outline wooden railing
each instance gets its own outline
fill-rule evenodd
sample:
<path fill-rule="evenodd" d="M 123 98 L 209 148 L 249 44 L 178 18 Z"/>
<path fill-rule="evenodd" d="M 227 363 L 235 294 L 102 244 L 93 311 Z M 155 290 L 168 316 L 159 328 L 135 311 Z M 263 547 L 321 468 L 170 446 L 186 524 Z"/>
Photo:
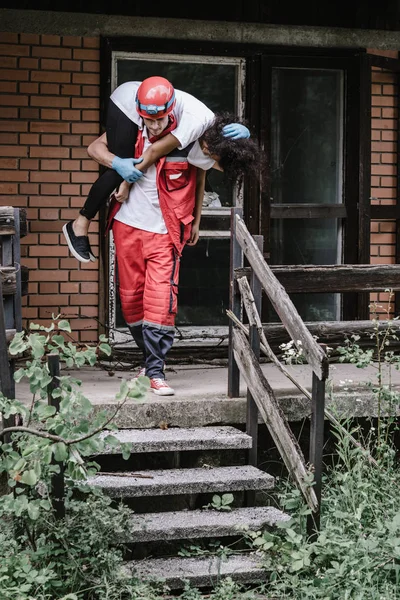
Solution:
<path fill-rule="evenodd" d="M 329 373 L 329 362 L 324 350 L 325 343 L 332 345 L 343 343 L 346 336 L 353 334 L 371 334 L 377 328 L 387 327 L 387 321 L 381 319 L 378 324 L 368 321 L 343 321 L 304 323 L 287 293 L 341 293 L 352 292 L 363 293 L 388 289 L 395 291 L 400 290 L 400 265 L 312 265 L 268 266 L 263 255 L 263 236 L 251 236 L 244 223 L 241 209 L 234 208 L 231 212 L 230 303 L 228 397 L 239 397 L 240 375 L 247 383 L 247 415 L 246 428 L 254 442 L 248 458 L 250 464 L 257 465 L 257 445 L 258 417 L 262 416 L 289 472 L 303 494 L 312 512 L 309 522 L 309 532 L 313 535 L 319 528 L 321 496 L 322 467 L 325 417 L 340 428 L 340 424 L 325 406 L 325 383 Z M 305 484 L 306 462 L 275 397 L 273 390 L 264 376 L 259 364 L 261 350 L 292 382 L 310 400 L 310 439 L 308 463 L 314 474 L 314 484 L 312 490 Z M 280 344 L 289 341 L 300 342 L 305 357 L 312 370 L 312 393 L 302 387 L 279 361 L 275 353 Z M 264 291 L 280 319 L 281 323 L 262 324 L 260 316 Z M 243 325 L 243 307 L 247 313 L 248 326 Z M 400 329 L 399 321 L 391 321 L 391 327 Z M 357 441 L 349 435 L 352 444 L 357 445 Z M 244 267 L 244 256 L 250 266 Z M 390 345 L 399 346 L 395 339 Z M 367 345 L 371 336 L 365 335 Z"/>
<path fill-rule="evenodd" d="M 302 320 L 284 288 L 273 273 L 263 257 L 263 236 L 251 236 L 244 223 L 241 209 L 234 208 L 231 214 L 231 248 L 230 331 L 228 385 L 228 397 L 239 397 L 240 374 L 247 384 L 247 413 L 246 428 L 253 441 L 249 462 L 257 465 L 257 449 L 258 415 L 262 416 L 289 472 L 302 493 L 312 512 L 312 517 L 309 521 L 309 533 L 319 530 L 322 472 L 322 461 L 325 397 L 325 384 L 329 371 L 328 359 L 324 351 L 312 336 Z M 273 390 L 262 372 L 259 362 L 261 347 L 276 364 L 280 364 L 271 349 L 265 336 L 260 317 L 263 291 L 265 292 L 291 339 L 300 341 L 305 357 L 313 372 L 311 402 L 311 421 L 309 462 L 314 474 L 314 485 L 310 486 L 308 480 L 308 468 L 300 448 L 278 404 Z M 243 325 L 243 306 L 246 311 L 249 323 L 247 340 Z M 250 266 L 247 272 L 242 269 L 245 256 Z"/>
<path fill-rule="evenodd" d="M 28 276 L 28 270 L 21 265 L 20 238 L 27 234 L 26 210 L 10 207 L 0 207 L 0 390 L 7 398 L 15 398 L 15 385 L 13 376 L 14 370 L 14 360 L 9 360 L 8 351 L 8 344 L 17 331 L 22 331 L 22 310 L 21 301 L 22 295 L 26 293 Z M 4 426 L 14 425 L 14 416 Z"/>

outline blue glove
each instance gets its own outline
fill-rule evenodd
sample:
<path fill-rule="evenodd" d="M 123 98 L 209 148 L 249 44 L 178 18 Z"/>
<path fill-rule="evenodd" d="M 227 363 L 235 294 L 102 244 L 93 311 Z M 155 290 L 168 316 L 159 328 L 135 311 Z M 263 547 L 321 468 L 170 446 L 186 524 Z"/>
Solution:
<path fill-rule="evenodd" d="M 142 162 L 143 158 L 136 159 L 132 158 L 122 158 L 115 156 L 112 163 L 112 168 L 117 171 L 120 176 L 125 180 L 130 183 L 134 183 L 143 176 L 143 172 L 135 168 L 135 164 Z"/>
<path fill-rule="evenodd" d="M 246 139 L 250 137 L 250 133 L 249 129 L 245 126 L 241 124 L 237 123 L 232 123 L 223 127 L 222 131 L 224 137 L 229 138 L 235 140 L 242 139 Z"/>

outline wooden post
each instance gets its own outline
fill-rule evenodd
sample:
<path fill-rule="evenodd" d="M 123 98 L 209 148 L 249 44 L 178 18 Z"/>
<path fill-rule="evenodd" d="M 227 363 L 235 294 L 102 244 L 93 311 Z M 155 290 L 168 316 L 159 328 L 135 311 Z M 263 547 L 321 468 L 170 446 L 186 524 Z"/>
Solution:
<path fill-rule="evenodd" d="M 230 310 L 240 319 L 242 311 L 241 297 L 234 274 L 236 268 L 243 267 L 243 253 L 240 246 L 237 241 L 236 236 L 236 215 L 242 216 L 243 212 L 241 208 L 231 208 L 231 234 L 230 257 L 230 282 L 229 305 Z M 233 354 L 233 325 L 231 320 L 229 320 L 229 337 L 228 360 L 228 398 L 239 397 L 240 383 L 240 373 Z"/>
<path fill-rule="evenodd" d="M 320 380 L 313 371 L 312 389 L 311 410 L 310 437 L 309 462 L 313 467 L 314 471 L 314 480 L 315 482 L 314 489 L 318 502 L 318 511 L 308 516 L 308 532 L 313 540 L 317 536 L 320 526 L 320 512 L 321 500 L 322 478 L 323 456 L 324 434 L 325 391 L 325 380 Z"/>
<path fill-rule="evenodd" d="M 2 280 L 0 276 L 0 390 L 4 396 L 10 399 L 15 398 L 15 384 L 12 370 L 8 356 L 8 346 L 6 338 L 6 327 L 4 305 L 2 286 Z M 7 419 L 3 419 L 2 425 L 4 428 L 15 425 L 15 416 L 12 416 Z M 4 439 L 5 444 L 10 442 L 10 435 L 6 435 Z"/>
<path fill-rule="evenodd" d="M 57 519 L 62 519 L 65 515 L 64 495 L 65 495 L 63 463 L 54 461 L 54 464 L 58 464 L 60 468 L 60 472 L 53 475 L 51 479 L 51 495 L 53 508 Z M 48 404 L 55 407 L 58 413 L 60 402 L 58 398 L 53 398 L 52 392 L 59 387 L 59 379 L 60 373 L 59 358 L 59 354 L 48 354 L 48 367 L 52 380 L 48 386 L 47 390 L 48 394 Z"/>

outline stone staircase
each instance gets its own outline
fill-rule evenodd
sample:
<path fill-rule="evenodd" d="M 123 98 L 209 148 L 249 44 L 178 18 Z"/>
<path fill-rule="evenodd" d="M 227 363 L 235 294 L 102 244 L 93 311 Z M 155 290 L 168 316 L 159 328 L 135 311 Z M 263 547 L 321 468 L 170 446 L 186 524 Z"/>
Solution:
<path fill-rule="evenodd" d="M 97 486 L 115 500 L 122 500 L 134 510 L 121 541 L 127 548 L 126 573 L 147 580 L 162 580 L 173 590 L 183 589 L 185 580 L 198 587 L 211 587 L 222 577 L 229 576 L 236 581 L 249 583 L 261 581 L 266 577 L 258 557 L 248 551 L 223 557 L 212 555 L 178 556 L 179 547 L 186 543 L 199 543 L 212 540 L 222 540 L 224 544 L 241 537 L 240 527 L 246 526 L 252 530 L 271 528 L 290 517 L 272 506 L 247 506 L 249 498 L 260 492 L 270 492 L 274 487 L 274 478 L 265 472 L 246 463 L 246 456 L 252 444 L 251 437 L 232 426 L 207 426 L 195 428 L 123 429 L 112 433 L 121 443 L 130 445 L 132 461 L 121 461 L 121 447 L 109 447 L 106 454 L 95 459 L 102 466 L 99 474 L 89 480 L 91 484 Z M 230 511 L 201 508 L 211 501 L 213 494 L 221 495 L 230 492 L 234 495 L 235 500 Z"/>

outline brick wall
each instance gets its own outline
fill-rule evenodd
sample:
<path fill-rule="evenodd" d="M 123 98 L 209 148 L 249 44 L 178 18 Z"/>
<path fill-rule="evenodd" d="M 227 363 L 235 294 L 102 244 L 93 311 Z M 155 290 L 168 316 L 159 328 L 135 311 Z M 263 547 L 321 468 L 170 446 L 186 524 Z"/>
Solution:
<path fill-rule="evenodd" d="M 70 319 L 75 338 L 83 342 L 96 341 L 98 336 L 98 297 L 99 263 L 80 263 L 70 256 L 61 231 L 63 224 L 76 216 L 92 183 L 98 176 L 98 165 L 88 158 L 86 150 L 89 143 L 99 135 L 99 38 L 86 37 L 1 33 L 0 38 L 0 204 L 27 208 L 30 235 L 22 240 L 22 263 L 30 268 L 29 296 L 25 296 L 23 314 L 26 321 L 47 324 L 53 313 L 63 313 Z M 98 251 L 98 222 L 92 222 L 90 240 L 96 255 Z"/>
<path fill-rule="evenodd" d="M 371 135 L 372 139 L 371 172 L 371 204 L 387 205 L 396 204 L 397 188 L 397 141 L 398 119 L 397 109 L 398 93 L 397 76 L 391 72 L 374 67 L 372 74 L 372 128 Z M 396 247 L 395 221 L 387 220 L 372 220 L 371 225 L 371 264 L 394 264 Z M 389 294 L 385 292 L 371 294 L 371 302 L 376 303 L 378 314 L 386 314 L 390 309 L 388 305 Z M 368 52 L 398 59 L 398 51 L 375 51 L 371 50 Z"/>

